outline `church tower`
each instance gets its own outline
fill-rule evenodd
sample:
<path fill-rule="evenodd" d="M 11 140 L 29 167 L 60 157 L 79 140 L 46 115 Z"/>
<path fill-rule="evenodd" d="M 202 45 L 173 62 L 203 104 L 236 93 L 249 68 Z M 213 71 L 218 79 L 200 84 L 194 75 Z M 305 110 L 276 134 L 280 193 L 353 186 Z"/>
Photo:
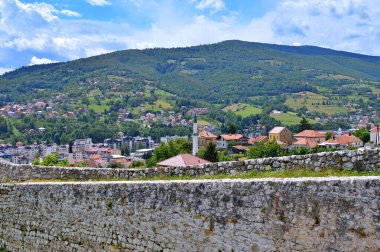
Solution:
<path fill-rule="evenodd" d="M 198 132 L 197 119 L 197 115 L 198 114 L 194 113 L 193 126 L 192 143 L 192 155 L 196 155 L 198 151 Z"/>

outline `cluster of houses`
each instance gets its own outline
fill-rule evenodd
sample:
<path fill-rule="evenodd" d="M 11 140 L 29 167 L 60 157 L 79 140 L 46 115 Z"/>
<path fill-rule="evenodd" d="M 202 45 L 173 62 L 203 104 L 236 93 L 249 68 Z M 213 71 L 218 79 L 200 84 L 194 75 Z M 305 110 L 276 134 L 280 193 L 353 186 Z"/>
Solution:
<path fill-rule="evenodd" d="M 229 149 L 236 153 L 243 153 L 248 150 L 248 146 L 253 146 L 259 143 L 265 143 L 270 141 L 274 141 L 285 148 L 290 150 L 303 147 L 310 150 L 319 147 L 333 148 L 339 150 L 345 149 L 349 147 L 360 147 L 364 146 L 363 141 L 357 137 L 352 135 L 351 132 L 344 132 L 340 130 L 333 132 L 333 139 L 326 140 L 325 132 L 323 132 L 312 130 L 305 130 L 297 134 L 293 134 L 287 127 L 275 127 L 270 131 L 268 136 L 258 136 L 253 138 L 249 138 L 241 134 L 223 134 L 218 136 L 206 131 L 201 131 L 199 134 L 199 148 L 203 148 L 209 144 L 210 142 L 216 144 L 217 148 L 222 150 Z M 375 140 L 375 127 L 371 133 L 371 141 L 376 142 Z"/>
<path fill-rule="evenodd" d="M 61 159 L 68 159 L 70 164 L 74 166 L 84 162 L 91 167 L 109 167 L 109 164 L 118 163 L 123 167 L 130 167 L 133 161 L 139 161 L 143 162 L 153 154 L 155 147 L 159 145 L 153 141 L 151 137 L 135 137 L 127 136 L 117 139 L 105 139 L 103 143 L 99 144 L 94 144 L 91 139 L 76 139 L 71 146 L 68 144 L 59 145 L 55 144 L 40 144 L 24 145 L 20 141 L 16 145 L 0 144 L 0 157 L 17 164 L 30 164 L 37 158 L 42 159 L 48 155 L 55 153 L 59 153 Z M 289 150 L 297 149 L 302 147 L 310 150 L 317 147 L 326 148 L 333 148 L 337 150 L 342 150 L 351 147 L 360 147 L 364 146 L 363 141 L 357 137 L 352 135 L 350 131 L 344 131 L 340 130 L 332 132 L 332 138 L 327 141 L 325 131 L 305 130 L 294 135 L 287 127 L 274 127 L 267 136 L 258 136 L 250 138 L 242 134 L 226 134 L 216 135 L 206 130 L 202 129 L 197 135 L 196 141 L 198 142 L 197 149 L 204 148 L 210 143 L 215 144 L 219 150 L 227 150 L 231 153 L 245 153 L 249 146 L 254 146 L 260 143 L 265 143 L 273 141 Z M 209 162 L 189 154 L 184 155 L 182 154 L 159 163 L 158 166 L 194 165 Z M 380 128 L 374 127 L 371 131 L 370 141 L 376 144 L 380 143 Z M 180 138 L 189 139 L 187 136 L 168 136 L 160 138 L 161 142 L 166 143 L 171 140 L 175 140 Z M 128 150 L 128 153 L 121 153 L 123 147 Z"/>
<path fill-rule="evenodd" d="M 364 144 L 362 140 L 353 135 L 349 132 L 344 132 L 340 130 L 333 132 L 333 138 L 328 140 L 326 138 L 325 132 L 321 132 L 313 130 L 305 130 L 297 134 L 293 134 L 287 127 L 275 127 L 270 131 L 268 136 L 259 136 L 250 138 L 242 134 L 222 134 L 217 136 L 205 130 L 201 130 L 196 138 L 192 138 L 199 142 L 198 143 L 195 148 L 205 148 L 210 142 L 216 145 L 218 149 L 232 151 L 232 153 L 238 153 L 242 154 L 246 152 L 249 146 L 254 146 L 260 143 L 266 144 L 265 143 L 273 141 L 290 150 L 301 148 L 313 149 L 317 147 L 326 148 L 333 148 L 337 150 L 341 150 L 350 147 L 362 147 Z M 161 167 L 166 167 L 187 166 L 204 164 L 210 162 L 194 155 L 188 154 L 180 154 L 178 155 L 158 163 L 157 165 Z M 371 139 L 376 136 L 379 141 L 379 135 L 374 129 L 371 133 Z"/>
<path fill-rule="evenodd" d="M 41 160 L 45 157 L 51 154 L 58 153 L 60 161 L 61 160 L 67 159 L 72 167 L 85 162 L 89 167 L 107 167 L 111 164 L 118 163 L 123 167 L 127 167 L 131 165 L 133 161 L 144 161 L 144 157 L 152 155 L 155 144 L 153 140 L 149 137 L 124 137 L 120 139 L 106 139 L 102 144 L 94 144 L 90 138 L 86 139 L 78 139 L 73 142 L 72 147 L 68 144 L 56 145 L 58 144 L 39 144 L 25 145 L 21 142 L 17 142 L 15 146 L 8 144 L 0 144 L 0 158 L 2 158 L 13 163 L 20 164 L 31 164 L 37 157 Z M 126 146 L 129 153 L 125 156 L 121 154 L 121 146 Z"/>

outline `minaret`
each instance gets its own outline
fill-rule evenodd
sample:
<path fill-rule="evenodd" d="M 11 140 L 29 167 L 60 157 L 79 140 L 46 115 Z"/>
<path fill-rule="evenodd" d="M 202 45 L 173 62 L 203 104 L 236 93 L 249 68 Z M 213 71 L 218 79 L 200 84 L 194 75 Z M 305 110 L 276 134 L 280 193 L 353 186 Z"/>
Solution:
<path fill-rule="evenodd" d="M 198 134 L 197 119 L 197 115 L 198 114 L 194 113 L 193 126 L 192 143 L 192 155 L 196 155 L 198 151 Z"/>

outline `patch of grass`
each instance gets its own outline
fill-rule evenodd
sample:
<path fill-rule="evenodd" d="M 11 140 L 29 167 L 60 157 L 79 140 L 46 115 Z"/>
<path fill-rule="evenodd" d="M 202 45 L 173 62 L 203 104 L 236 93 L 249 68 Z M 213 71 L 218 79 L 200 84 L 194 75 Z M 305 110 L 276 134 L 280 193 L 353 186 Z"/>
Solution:
<path fill-rule="evenodd" d="M 161 96 L 166 97 L 170 97 L 174 96 L 174 95 L 170 93 L 163 90 L 157 89 L 156 91 L 155 89 L 155 94 Z"/>
<path fill-rule="evenodd" d="M 364 96 L 360 95 L 356 94 L 358 95 L 354 95 L 346 96 L 346 97 L 351 100 L 354 101 L 361 99 L 365 102 L 368 102 L 369 101 L 369 97 Z"/>
<path fill-rule="evenodd" d="M 245 103 L 239 103 L 237 104 L 233 104 L 224 108 L 223 110 L 226 111 L 231 111 L 238 115 L 240 115 L 244 117 L 247 117 L 253 115 L 257 115 L 262 113 L 262 109 Z"/>
<path fill-rule="evenodd" d="M 201 126 L 212 124 L 220 126 L 221 124 L 221 123 L 215 120 L 210 119 L 206 118 L 201 118 L 203 119 L 198 119 L 198 125 L 203 125 Z"/>
<path fill-rule="evenodd" d="M 298 109 L 303 107 L 305 106 L 309 111 L 314 112 L 319 112 L 329 114 L 329 115 L 339 113 L 343 113 L 347 112 L 347 108 L 343 106 L 339 106 L 336 104 L 326 105 L 322 105 L 322 103 L 328 101 L 332 103 L 335 101 L 332 101 L 328 98 L 324 96 L 314 93 L 310 92 L 306 92 L 306 96 L 301 96 L 297 94 L 293 94 L 289 96 L 288 97 L 284 104 L 294 109 Z"/>
<path fill-rule="evenodd" d="M 95 104 L 91 104 L 87 107 L 90 109 L 92 109 L 97 113 L 104 113 L 105 110 L 109 110 L 110 108 L 111 107 L 107 105 L 102 103 L 102 105 Z"/>
<path fill-rule="evenodd" d="M 320 79 L 327 79 L 344 80 L 354 80 L 354 78 L 350 76 L 343 75 L 337 74 L 325 74 L 323 75 L 318 76 L 315 78 Z"/>
<path fill-rule="evenodd" d="M 174 176 L 166 177 L 164 176 L 160 177 L 156 177 L 138 178 L 134 180 L 191 180 L 214 179 L 241 179 L 264 178 L 291 178 L 314 177 L 340 177 L 363 176 L 380 176 L 380 172 L 364 172 L 352 171 L 329 169 L 321 171 L 303 170 L 293 170 L 271 171 L 266 171 L 262 172 L 252 171 L 245 173 L 241 173 L 233 175 L 228 174 L 208 175 L 196 177 L 184 176 L 180 177 Z"/>
<path fill-rule="evenodd" d="M 286 126 L 299 124 L 302 118 L 298 116 L 294 113 L 290 112 L 286 113 L 282 113 L 278 115 L 272 116 L 271 117 L 275 119 L 280 121 L 282 123 L 280 124 L 286 125 Z M 313 119 L 307 118 L 310 123 L 315 123 L 317 122 Z"/>
<path fill-rule="evenodd" d="M 163 100 L 159 99 L 160 100 L 156 100 L 152 105 L 150 104 L 145 104 L 144 107 L 145 109 L 150 110 L 157 111 L 164 110 L 168 110 L 173 108 L 173 106 L 169 103 Z"/>

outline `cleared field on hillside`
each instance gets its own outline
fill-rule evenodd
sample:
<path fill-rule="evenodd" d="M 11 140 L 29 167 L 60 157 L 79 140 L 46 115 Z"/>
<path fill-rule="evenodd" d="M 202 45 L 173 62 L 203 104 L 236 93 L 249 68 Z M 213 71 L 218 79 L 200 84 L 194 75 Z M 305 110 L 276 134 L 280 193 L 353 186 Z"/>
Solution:
<path fill-rule="evenodd" d="M 290 112 L 286 113 L 282 113 L 278 115 L 273 116 L 272 114 L 271 117 L 275 119 L 280 121 L 281 123 L 282 124 L 287 126 L 299 124 L 302 118 L 302 117 L 297 116 L 295 113 Z M 314 123 L 316 123 L 317 122 L 313 119 L 311 119 L 307 118 L 308 121 L 313 124 Z"/>
<path fill-rule="evenodd" d="M 155 89 L 155 94 L 158 95 L 165 97 L 170 97 L 174 96 L 174 95 L 170 93 L 163 90 L 157 89 L 156 91 Z"/>
<path fill-rule="evenodd" d="M 253 115 L 257 115 L 262 113 L 262 109 L 245 103 L 240 103 L 236 104 L 233 104 L 224 108 L 223 110 L 227 112 L 227 111 L 231 111 L 238 115 L 240 115 L 244 117 L 247 117 Z"/>
<path fill-rule="evenodd" d="M 298 109 L 303 107 L 305 106 L 309 111 L 314 112 L 319 112 L 329 114 L 329 115 L 339 113 L 343 113 L 347 112 L 347 108 L 346 108 L 342 106 L 338 106 L 337 104 L 327 105 L 322 105 L 324 101 L 325 102 L 330 101 L 328 102 L 333 102 L 326 97 L 321 95 L 310 92 L 306 92 L 306 96 L 300 96 L 299 94 L 295 94 L 289 95 L 287 99 L 284 104 L 294 109 Z"/>
<path fill-rule="evenodd" d="M 169 103 L 163 100 L 159 99 L 160 100 L 156 100 L 152 105 L 148 104 L 145 104 L 143 107 L 147 110 L 158 111 L 163 110 L 167 110 L 172 109 L 173 106 Z"/>
<path fill-rule="evenodd" d="M 202 126 L 212 124 L 219 126 L 221 125 L 221 123 L 212 119 L 206 118 L 201 118 L 203 119 L 198 119 L 198 125 L 204 125 Z"/>

